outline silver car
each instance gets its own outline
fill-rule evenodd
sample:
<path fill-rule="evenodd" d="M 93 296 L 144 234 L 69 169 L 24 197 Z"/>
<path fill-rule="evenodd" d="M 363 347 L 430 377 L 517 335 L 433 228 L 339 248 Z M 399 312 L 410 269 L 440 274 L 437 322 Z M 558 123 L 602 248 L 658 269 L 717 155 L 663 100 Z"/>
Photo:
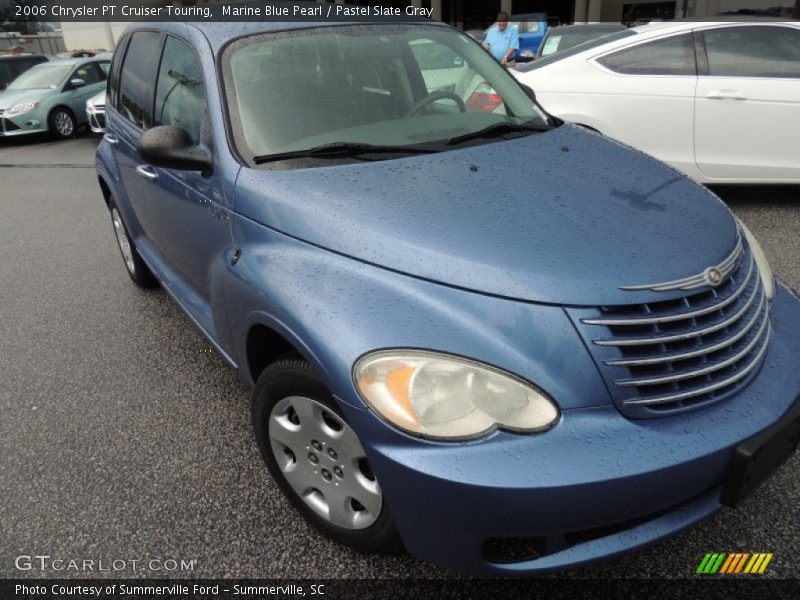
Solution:
<path fill-rule="evenodd" d="M 106 90 L 104 90 L 87 100 L 86 105 L 86 112 L 89 126 L 92 132 L 100 134 L 105 133 L 105 126 L 106 128 L 105 116 Z"/>

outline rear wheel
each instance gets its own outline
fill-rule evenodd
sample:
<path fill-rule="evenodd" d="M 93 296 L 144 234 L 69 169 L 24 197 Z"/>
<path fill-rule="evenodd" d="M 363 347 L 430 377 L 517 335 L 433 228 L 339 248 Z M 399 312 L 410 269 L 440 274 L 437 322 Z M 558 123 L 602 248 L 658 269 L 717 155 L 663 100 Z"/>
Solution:
<path fill-rule="evenodd" d="M 77 124 L 75 117 L 68 109 L 62 107 L 58 107 L 51 112 L 48 120 L 49 130 L 52 136 L 57 139 L 68 139 L 75 135 Z"/>
<path fill-rule="evenodd" d="M 138 286 L 144 288 L 149 288 L 157 285 L 157 281 L 147 266 L 141 258 L 130 237 L 117 207 L 112 197 L 109 202 L 112 223 L 119 249 L 127 271 L 132 281 Z"/>
<path fill-rule="evenodd" d="M 306 361 L 287 358 L 267 367 L 259 378 L 253 393 L 252 415 L 255 434 L 263 457 L 272 476 L 294 507 L 327 536 L 356 550 L 368 552 L 393 552 L 403 547 L 380 487 L 356 433 L 345 421 L 326 386 Z"/>

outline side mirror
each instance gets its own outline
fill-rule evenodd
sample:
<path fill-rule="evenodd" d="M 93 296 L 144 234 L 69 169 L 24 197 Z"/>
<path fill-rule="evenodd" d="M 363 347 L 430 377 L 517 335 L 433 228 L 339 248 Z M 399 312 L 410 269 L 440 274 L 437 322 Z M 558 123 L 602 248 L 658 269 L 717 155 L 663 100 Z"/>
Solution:
<path fill-rule="evenodd" d="M 536 97 L 535 93 L 533 89 L 527 85 L 523 84 L 520 84 L 522 88 L 525 92 L 528 97 L 535 103 L 536 103 Z"/>
<path fill-rule="evenodd" d="M 72 89 L 73 89 L 85 86 L 86 84 L 85 80 L 80 78 L 75 78 L 70 80 L 70 85 Z"/>
<path fill-rule="evenodd" d="M 136 148 L 142 159 L 153 166 L 171 169 L 194 171 L 199 171 L 204 174 L 209 174 L 212 169 L 212 158 L 208 149 L 194 144 L 188 132 L 178 127 L 172 126 L 158 126 L 145 131 L 138 141 Z"/>

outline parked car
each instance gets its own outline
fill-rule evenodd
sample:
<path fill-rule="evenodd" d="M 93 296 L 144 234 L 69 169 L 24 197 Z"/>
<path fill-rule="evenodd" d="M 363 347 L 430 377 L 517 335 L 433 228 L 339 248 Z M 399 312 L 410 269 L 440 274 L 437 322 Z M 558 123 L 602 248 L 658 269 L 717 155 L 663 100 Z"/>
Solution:
<path fill-rule="evenodd" d="M 627 28 L 620 23 L 594 23 L 592 24 L 566 25 L 548 29 L 536 52 L 535 58 L 537 59 L 557 53 L 589 41 L 604 37 Z"/>
<path fill-rule="evenodd" d="M 102 134 L 105 132 L 105 112 L 106 90 L 104 90 L 86 101 L 86 114 L 89 127 L 93 133 Z"/>
<path fill-rule="evenodd" d="M 48 61 L 46 56 L 34 54 L 12 54 L 4 55 L 0 54 L 0 91 L 5 90 L 9 83 L 17 77 L 35 65 Z"/>
<path fill-rule="evenodd" d="M 0 120 L 2 124 L 0 136 L 13 136 L 44 132 L 48 132 L 57 139 L 69 138 L 74 135 L 78 127 L 86 123 L 85 103 L 88 98 L 95 95 L 105 87 L 109 62 L 92 59 L 70 59 L 44 63 L 33 67 L 13 81 L 4 92 L 0 93 Z"/>
<path fill-rule="evenodd" d="M 509 26 L 513 26 L 517 27 L 519 40 L 519 48 L 514 58 L 518 62 L 526 62 L 532 60 L 535 56 L 537 50 L 548 29 L 550 22 L 546 14 L 542 13 L 512 14 L 509 19 Z"/>
<path fill-rule="evenodd" d="M 775 278 L 753 234 L 709 191 L 641 152 L 549 116 L 495 60 L 464 34 L 442 23 L 370 24 L 240 23 L 131 24 L 113 58 L 106 107 L 106 134 L 97 146 L 97 174 L 127 274 L 137 286 L 162 285 L 222 358 L 253 388 L 252 415 L 256 441 L 269 471 L 291 504 L 326 535 L 363 551 L 407 550 L 444 567 L 475 573 L 518 575 L 565 568 L 647 545 L 736 503 L 793 452 L 800 436 L 800 298 Z M 501 99 L 502 111 L 471 106 L 459 91 L 429 88 L 420 62 L 438 46 L 457 56 Z M 521 172 L 537 186 L 515 185 Z"/>
<path fill-rule="evenodd" d="M 535 90 L 540 103 L 550 112 L 566 120 L 579 123 L 649 153 L 704 183 L 800 183 L 800 161 L 797 154 L 797 141 L 800 137 L 800 24 L 795 22 L 733 22 L 658 23 L 623 31 L 518 68 L 513 74 Z"/>
<path fill-rule="evenodd" d="M 75 50 L 58 53 L 56 57 L 66 59 L 77 58 L 87 58 L 96 56 L 99 53 L 105 51 L 89 50 L 82 49 L 78 50 Z"/>

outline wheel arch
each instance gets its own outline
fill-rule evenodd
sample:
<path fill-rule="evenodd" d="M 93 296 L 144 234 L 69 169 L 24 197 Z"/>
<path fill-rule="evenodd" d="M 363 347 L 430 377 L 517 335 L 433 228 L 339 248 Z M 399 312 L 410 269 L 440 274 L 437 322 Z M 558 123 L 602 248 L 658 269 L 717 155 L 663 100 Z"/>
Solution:
<path fill-rule="evenodd" d="M 111 192 L 110 186 L 106 183 L 105 179 L 102 175 L 98 175 L 98 182 L 107 208 L 110 208 L 110 204 Z"/>
<path fill-rule="evenodd" d="M 290 357 L 305 358 L 297 346 L 296 342 L 290 340 L 288 336 L 284 335 L 272 327 L 260 322 L 256 322 L 250 326 L 247 333 L 245 345 L 247 374 L 255 384 L 261 374 L 269 365 L 282 359 Z"/>

